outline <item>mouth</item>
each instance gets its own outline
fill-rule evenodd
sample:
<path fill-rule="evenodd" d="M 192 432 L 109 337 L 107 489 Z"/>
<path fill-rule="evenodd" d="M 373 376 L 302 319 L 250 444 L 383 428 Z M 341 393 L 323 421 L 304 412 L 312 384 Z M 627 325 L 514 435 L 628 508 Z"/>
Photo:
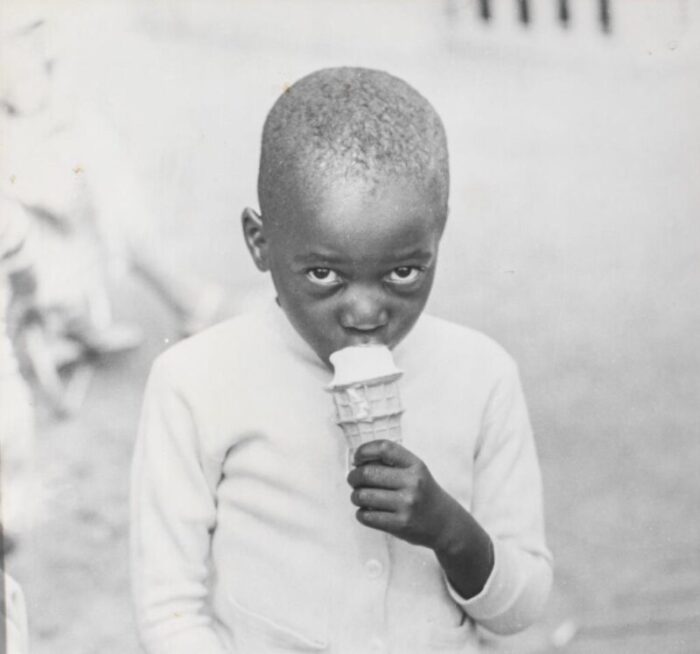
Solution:
<path fill-rule="evenodd" d="M 386 326 L 381 326 L 371 329 L 344 328 L 345 333 L 348 338 L 348 345 L 354 346 L 358 345 L 385 344 L 386 338 Z"/>

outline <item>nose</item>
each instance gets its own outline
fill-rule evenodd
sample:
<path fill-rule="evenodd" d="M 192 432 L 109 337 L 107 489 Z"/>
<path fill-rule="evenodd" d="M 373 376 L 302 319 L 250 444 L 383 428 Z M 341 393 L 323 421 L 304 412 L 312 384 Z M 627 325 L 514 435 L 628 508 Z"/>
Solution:
<path fill-rule="evenodd" d="M 347 329 L 365 332 L 370 332 L 386 326 L 389 317 L 387 308 L 380 293 L 370 288 L 352 288 L 346 290 L 343 304 L 341 308 L 340 321 L 341 325 Z"/>

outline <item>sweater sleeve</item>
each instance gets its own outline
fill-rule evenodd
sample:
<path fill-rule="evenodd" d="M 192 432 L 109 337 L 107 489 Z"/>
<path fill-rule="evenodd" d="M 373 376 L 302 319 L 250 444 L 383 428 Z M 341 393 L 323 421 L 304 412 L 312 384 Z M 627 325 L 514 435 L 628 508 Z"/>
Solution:
<path fill-rule="evenodd" d="M 469 599 L 463 599 L 448 582 L 448 589 L 453 598 L 473 620 L 490 631 L 501 634 L 515 633 L 525 628 L 538 618 L 548 597 L 552 581 L 551 556 L 545 544 L 541 480 L 534 440 L 516 366 L 509 358 L 506 368 L 492 392 L 485 412 L 475 458 L 475 473 L 472 515 L 491 536 L 494 546 L 494 568 L 481 593 Z"/>
<path fill-rule="evenodd" d="M 141 639 L 147 654 L 191 654 L 195 652 L 226 654 L 226 650 L 214 631 L 208 607 L 208 563 L 212 532 L 216 523 L 215 490 L 216 472 L 207 470 L 192 413 L 185 399 L 169 380 L 165 368 L 158 359 L 153 368 L 147 385 L 132 469 L 131 506 L 131 542 L 132 588 L 136 619 Z"/>

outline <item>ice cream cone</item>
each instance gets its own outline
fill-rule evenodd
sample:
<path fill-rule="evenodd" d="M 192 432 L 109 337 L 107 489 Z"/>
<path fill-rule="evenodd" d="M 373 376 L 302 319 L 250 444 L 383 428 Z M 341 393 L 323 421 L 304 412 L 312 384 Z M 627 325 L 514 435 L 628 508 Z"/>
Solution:
<path fill-rule="evenodd" d="M 345 348 L 332 354 L 330 358 L 335 370 L 334 378 L 328 389 L 332 394 L 336 411 L 336 419 L 344 434 L 352 457 L 357 449 L 363 444 L 374 440 L 385 439 L 399 442 L 401 438 L 401 420 L 402 408 L 398 382 L 403 373 L 395 366 L 390 350 L 383 346 L 357 346 Z"/>

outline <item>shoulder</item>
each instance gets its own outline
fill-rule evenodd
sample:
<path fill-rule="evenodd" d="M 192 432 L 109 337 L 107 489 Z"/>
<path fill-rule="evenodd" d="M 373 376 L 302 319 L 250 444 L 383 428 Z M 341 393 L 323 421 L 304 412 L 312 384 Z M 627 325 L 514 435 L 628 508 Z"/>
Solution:
<path fill-rule="evenodd" d="M 210 379 L 220 376 L 221 372 L 234 369 L 244 374 L 246 369 L 258 365 L 260 350 L 270 346 L 269 335 L 261 316 L 255 313 L 250 313 L 237 316 L 207 329 L 174 345 L 159 355 L 153 363 L 153 373 L 167 378 L 173 383 Z"/>
<path fill-rule="evenodd" d="M 475 374 L 482 378 L 488 377 L 495 378 L 517 374 L 517 366 L 513 358 L 506 349 L 489 336 L 473 328 L 424 313 L 404 344 L 407 357 L 411 359 L 417 358 L 426 363 L 430 362 L 432 369 L 455 370 Z"/>
<path fill-rule="evenodd" d="M 429 349 L 439 356 L 443 356 L 474 359 L 484 362 L 490 361 L 495 365 L 514 365 L 514 360 L 505 348 L 488 335 L 473 328 L 434 316 L 425 314 L 416 326 L 416 333 L 418 344 Z"/>

